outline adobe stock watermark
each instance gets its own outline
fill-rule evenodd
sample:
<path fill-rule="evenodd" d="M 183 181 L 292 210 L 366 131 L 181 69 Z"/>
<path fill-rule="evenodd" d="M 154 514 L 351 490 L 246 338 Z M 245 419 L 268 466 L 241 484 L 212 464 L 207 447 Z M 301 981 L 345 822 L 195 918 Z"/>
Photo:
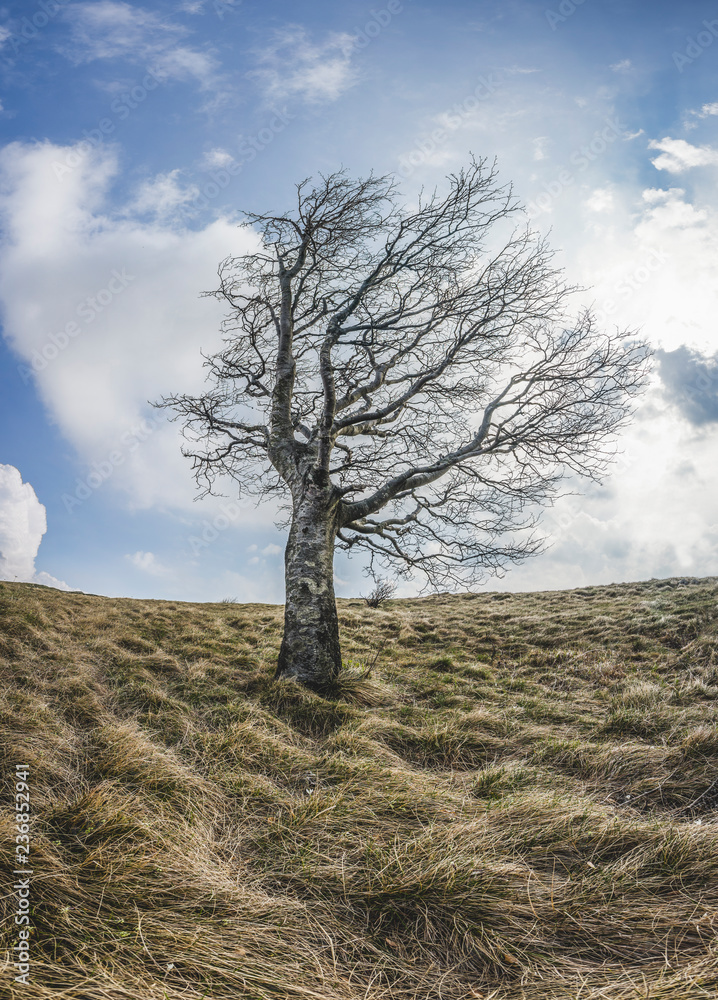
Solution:
<path fill-rule="evenodd" d="M 401 0 L 389 0 L 385 7 L 378 9 L 370 9 L 371 18 L 360 28 L 355 26 L 353 30 L 353 49 L 360 50 L 366 48 L 391 22 L 394 17 L 403 12 L 404 6 Z"/>
<path fill-rule="evenodd" d="M 445 124 L 417 138 L 411 151 L 401 156 L 398 172 L 404 178 L 411 176 L 416 168 L 423 163 L 465 122 L 468 117 L 480 107 L 481 103 L 492 97 L 499 88 L 500 80 L 490 73 L 488 77 L 482 76 L 473 91 L 462 100 L 437 116 L 438 119 L 443 119 Z"/>
<path fill-rule="evenodd" d="M 221 534 L 237 522 L 241 514 L 250 507 L 250 502 L 247 498 L 222 504 L 220 511 L 211 521 L 205 519 L 201 523 L 202 529 L 199 534 L 190 535 L 186 540 L 193 556 L 197 557 L 203 550 L 207 549 L 220 538 Z"/>
<path fill-rule="evenodd" d="M 30 361 L 30 366 L 19 364 L 17 370 L 24 383 L 28 384 L 34 375 L 42 371 L 64 351 L 83 331 L 83 327 L 75 320 L 70 320 L 58 333 L 49 333 L 43 346 L 33 351 Z M 124 267 L 120 270 L 114 269 L 107 284 L 92 295 L 82 299 L 75 308 L 76 315 L 83 320 L 86 327 L 92 323 L 96 317 L 104 312 L 135 278 Z"/>
<path fill-rule="evenodd" d="M 683 52 L 674 51 L 672 55 L 673 61 L 678 71 L 682 73 L 686 65 L 690 65 L 703 54 L 706 49 L 710 47 L 718 36 L 718 20 L 714 19 L 710 21 L 706 20 L 702 22 L 704 30 L 699 31 L 695 37 L 690 36 L 686 37 L 686 46 Z"/>
<path fill-rule="evenodd" d="M 150 417 L 142 420 L 128 429 L 120 436 L 119 447 L 113 449 L 103 460 L 91 462 L 91 472 L 83 478 L 77 477 L 74 493 L 62 493 L 61 498 L 67 512 L 71 515 L 105 483 L 109 480 L 117 469 L 125 463 L 126 459 L 138 449 L 161 425 L 160 420 Z"/>
<path fill-rule="evenodd" d="M 654 249 L 649 250 L 642 262 L 631 271 L 623 276 L 613 287 L 613 293 L 625 303 L 659 271 L 670 258 L 663 250 Z M 611 318 L 620 304 L 615 298 L 609 297 L 604 300 L 594 315 L 597 323 L 602 324 Z"/>
<path fill-rule="evenodd" d="M 586 1 L 584 0 L 562 0 L 556 11 L 547 8 L 544 13 L 550 26 L 554 32 L 557 28 L 558 24 L 564 23 L 576 10 L 580 6 Z"/>
<path fill-rule="evenodd" d="M 115 131 L 117 123 L 126 120 L 134 110 L 144 103 L 150 93 L 155 90 L 167 80 L 167 74 L 161 71 L 148 68 L 141 82 L 112 101 L 109 109 L 114 117 L 102 117 L 95 128 L 83 130 L 82 138 L 73 145 L 62 161 L 54 160 L 52 165 L 56 178 L 61 181 L 87 158 L 95 150 L 104 144 L 105 139 Z"/>
<path fill-rule="evenodd" d="M 19 31 L 12 34 L 6 41 L 12 46 L 15 56 L 20 53 L 22 46 L 26 45 L 35 40 L 48 23 L 56 17 L 58 13 L 69 5 L 73 0 L 41 0 L 34 12 L 23 17 Z"/>
<path fill-rule="evenodd" d="M 31 812 L 30 789 L 30 767 L 26 764 L 15 764 L 15 831 L 14 862 L 16 866 L 12 874 L 19 877 L 12 886 L 16 897 L 16 910 L 14 916 L 18 939 L 12 950 L 13 963 L 17 972 L 14 981 L 28 986 L 30 973 L 30 942 L 31 922 L 30 911 L 31 877 L 33 873 L 30 861 L 30 830 Z"/>
<path fill-rule="evenodd" d="M 575 172 L 565 166 L 559 170 L 554 180 L 543 183 L 544 190 L 527 205 L 527 214 L 531 220 L 550 210 L 553 204 L 566 188 L 574 184 L 577 172 L 585 171 L 591 163 L 598 159 L 615 141 L 628 135 L 627 127 L 615 119 L 607 119 L 604 127 L 595 131 L 590 141 L 576 149 L 569 157 L 569 163 Z"/>

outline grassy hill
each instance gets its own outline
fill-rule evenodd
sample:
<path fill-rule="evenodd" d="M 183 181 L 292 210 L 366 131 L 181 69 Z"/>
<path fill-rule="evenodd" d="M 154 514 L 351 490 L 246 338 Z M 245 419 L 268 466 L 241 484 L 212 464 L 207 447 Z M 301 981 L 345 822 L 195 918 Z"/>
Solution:
<path fill-rule="evenodd" d="M 115 600 L 11 583 L 0 586 L 0 746 L 3 760 L 0 994 L 24 1000 L 221 1000 L 225 998 L 355 1000 L 492 998 L 496 1000 L 681 1000 L 718 995 L 718 579 L 674 580 L 536 594 L 472 594 L 392 601 L 373 611 L 358 600 L 339 601 L 346 670 L 340 689 L 325 698 L 272 678 L 283 609 L 273 606 Z M 33 937 L 29 986 L 13 983 L 15 830 L 13 779 L 16 763 L 30 764 Z"/>

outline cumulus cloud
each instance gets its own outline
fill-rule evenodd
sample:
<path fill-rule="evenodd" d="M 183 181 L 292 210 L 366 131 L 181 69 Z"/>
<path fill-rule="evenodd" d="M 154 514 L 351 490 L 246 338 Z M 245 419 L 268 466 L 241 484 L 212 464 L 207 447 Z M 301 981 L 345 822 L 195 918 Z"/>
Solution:
<path fill-rule="evenodd" d="M 631 323 L 643 327 L 653 344 L 669 351 L 685 344 L 702 351 L 710 350 L 714 341 L 715 317 L 718 306 L 718 292 L 714 279 L 718 258 L 718 216 L 712 208 L 690 200 L 682 189 L 671 188 L 667 191 L 649 189 L 643 192 L 644 207 L 627 238 L 657 251 L 662 266 L 655 271 L 655 280 L 643 283 L 633 279 L 630 298 L 626 298 Z M 635 271 L 631 279 L 641 276 Z M 624 237 L 617 233 L 617 242 Z"/>
<path fill-rule="evenodd" d="M 357 76 L 351 64 L 351 58 L 356 39 L 346 33 L 330 33 L 326 39 L 320 42 L 312 40 L 305 28 L 298 25 L 290 25 L 276 32 L 270 44 L 256 53 L 259 68 L 248 74 L 261 88 L 268 103 L 294 98 L 313 103 L 333 101 L 356 82 Z"/>
<path fill-rule="evenodd" d="M 39 502 L 31 483 L 23 483 L 19 470 L 13 466 L 0 464 L 0 579 L 10 581 L 39 583 L 65 590 L 69 589 L 67 584 L 44 572 L 35 571 L 35 562 L 42 538 L 47 529 L 45 506 Z"/>
<path fill-rule="evenodd" d="M 715 497 L 718 492 L 718 467 L 715 462 L 716 434 L 696 434 L 694 429 L 676 421 L 671 409 L 662 413 L 653 409 L 651 420 L 636 422 L 623 440 L 623 453 L 605 487 L 597 488 L 578 483 L 567 485 L 586 495 L 567 496 L 543 516 L 542 527 L 549 541 L 546 554 L 510 571 L 496 590 L 538 590 L 676 576 L 711 576 L 718 572 L 718 533 L 715 516 Z"/>
<path fill-rule="evenodd" d="M 682 346 L 672 351 L 660 350 L 656 352 L 659 374 L 663 385 L 665 398 L 678 409 L 684 417 L 697 426 L 718 422 L 718 352 L 710 357 L 686 346 Z"/>
<path fill-rule="evenodd" d="M 176 169 L 164 174 L 160 174 L 153 178 L 142 183 L 138 190 L 134 199 L 125 209 L 125 213 L 131 215 L 140 214 L 150 214 L 161 220 L 166 220 L 176 216 L 178 208 L 192 205 L 200 194 L 199 189 L 194 185 L 183 185 L 180 181 L 180 170 Z"/>
<path fill-rule="evenodd" d="M 684 345 L 709 354 L 715 349 L 715 316 L 718 309 L 718 288 L 714 278 L 718 263 L 718 215 L 708 201 L 688 196 L 683 188 L 656 189 L 628 192 L 619 184 L 587 191 L 582 206 L 567 198 L 554 220 L 555 228 L 562 227 L 562 243 L 571 279 L 588 290 L 583 299 L 593 305 L 602 328 L 639 330 L 654 347 L 669 351 Z M 567 219 L 568 211 L 573 210 L 573 219 Z"/>
<path fill-rule="evenodd" d="M 684 190 L 680 188 L 671 188 L 667 190 L 650 188 L 642 191 L 642 198 L 649 210 L 638 226 L 644 229 L 647 224 L 664 230 L 675 229 L 690 229 L 707 220 L 709 216 L 708 211 L 704 208 L 698 209 L 686 199 Z"/>
<path fill-rule="evenodd" d="M 718 150 L 705 146 L 695 146 L 682 139 L 674 139 L 667 137 L 659 141 L 655 140 L 649 142 L 649 149 L 661 150 L 661 155 L 652 160 L 653 166 L 660 170 L 664 170 L 670 173 L 681 173 L 689 169 L 702 166 L 718 165 Z"/>
<path fill-rule="evenodd" d="M 52 163 L 65 158 L 68 150 L 48 144 L 35 146 L 13 144 L 0 151 L 0 207 L 6 236 L 0 251 L 0 303 L 4 332 L 19 361 L 19 375 L 26 381 L 34 379 L 41 399 L 88 471 L 96 466 L 109 471 L 99 488 L 113 491 L 133 508 L 163 507 L 190 510 L 196 492 L 187 461 L 181 456 L 179 430 L 146 402 L 177 391 L 198 392 L 205 386 L 201 352 L 218 349 L 223 307 L 200 294 L 215 287 L 217 262 L 256 247 L 256 237 L 223 216 L 198 228 L 188 229 L 171 207 L 184 208 L 173 181 L 165 176 L 145 184 L 138 193 L 134 210 L 111 212 L 108 199 L 118 164 L 111 150 L 98 150 L 81 157 L 75 169 L 58 182 Z M 164 210 L 160 220 L 136 216 L 138 207 Z M 249 510 L 243 516 L 244 521 L 261 516 L 271 524 L 272 513 Z M 68 469 L 67 495 L 74 497 L 75 479 Z"/>

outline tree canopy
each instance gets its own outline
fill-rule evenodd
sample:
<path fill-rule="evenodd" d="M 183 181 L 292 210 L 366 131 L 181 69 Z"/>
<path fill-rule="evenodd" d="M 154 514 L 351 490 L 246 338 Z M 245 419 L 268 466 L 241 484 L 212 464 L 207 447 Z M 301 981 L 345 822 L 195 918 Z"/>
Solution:
<path fill-rule="evenodd" d="M 345 170 L 297 184 L 294 210 L 279 214 L 247 214 L 246 223 L 261 239 L 256 251 L 222 261 L 215 296 L 227 305 L 223 350 L 207 359 L 209 389 L 199 397 L 176 395 L 162 401 L 184 419 L 196 476 L 207 490 L 225 474 L 261 498 L 279 489 L 291 504 L 290 524 L 297 530 L 304 510 L 309 525 L 326 518 L 326 545 L 367 552 L 369 570 L 419 575 L 431 586 L 466 585 L 507 564 L 538 552 L 540 540 L 531 529 L 537 507 L 550 502 L 567 474 L 599 478 L 608 470 L 617 432 L 630 416 L 632 398 L 644 384 L 648 367 L 646 347 L 625 332 L 601 333 L 588 310 L 571 315 L 572 292 L 545 241 L 522 223 L 519 204 L 486 160 L 472 160 L 469 166 L 448 178 L 448 191 L 420 197 L 416 208 L 405 208 L 391 176 L 352 179 Z M 305 562 L 312 545 L 305 539 Z"/>

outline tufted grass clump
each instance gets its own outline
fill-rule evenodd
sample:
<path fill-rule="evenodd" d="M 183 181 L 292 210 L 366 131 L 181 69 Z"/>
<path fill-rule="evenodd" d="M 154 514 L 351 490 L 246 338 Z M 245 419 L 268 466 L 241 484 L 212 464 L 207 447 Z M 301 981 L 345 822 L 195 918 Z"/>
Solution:
<path fill-rule="evenodd" d="M 332 690 L 314 691 L 272 677 L 281 638 L 282 608 L 225 601 L 210 605 L 107 599 L 24 584 L 0 584 L 0 755 L 2 762 L 0 857 L 6 891 L 0 895 L 0 993 L 12 1000 L 230 1000 L 606 1000 L 690 1000 L 718 996 L 718 580 L 678 579 L 530 594 L 460 594 L 387 601 L 372 609 L 362 599 L 338 601 L 345 667 Z M 29 765 L 32 809 L 31 981 L 27 986 L 13 982 L 15 822 L 12 776 L 17 762 Z"/>

